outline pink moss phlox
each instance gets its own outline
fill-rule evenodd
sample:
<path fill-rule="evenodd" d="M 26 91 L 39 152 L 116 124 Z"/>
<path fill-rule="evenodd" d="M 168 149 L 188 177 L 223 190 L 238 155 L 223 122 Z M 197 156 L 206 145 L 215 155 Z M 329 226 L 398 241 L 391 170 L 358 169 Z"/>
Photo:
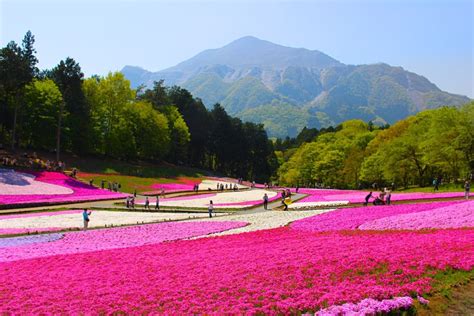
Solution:
<path fill-rule="evenodd" d="M 46 195 L 41 193 L 29 195 L 0 195 L 0 204 L 12 205 L 15 204 L 27 205 L 32 204 L 49 204 L 70 202 L 89 201 L 123 198 L 127 195 L 121 193 L 113 192 L 93 187 L 71 178 L 59 172 L 50 172 L 46 171 L 40 172 L 29 172 L 21 171 L 24 173 L 28 173 L 36 176 L 35 180 L 68 188 L 73 190 L 73 194 Z"/>
<path fill-rule="evenodd" d="M 366 195 L 370 192 L 366 191 L 347 190 L 325 189 L 309 189 L 303 188 L 299 189 L 299 193 L 310 195 L 298 201 L 299 202 L 307 202 L 330 201 L 348 201 L 351 203 L 363 203 Z M 464 192 L 453 192 L 431 193 L 421 192 L 403 193 L 393 192 L 391 198 L 392 202 L 400 201 L 429 199 L 450 198 L 460 198 L 464 196 Z M 380 192 L 374 191 L 372 195 L 377 196 Z"/>
<path fill-rule="evenodd" d="M 233 221 L 217 222 L 173 222 L 106 229 L 101 229 L 85 231 L 66 233 L 62 239 L 52 243 L 44 244 L 35 244 L 16 248 L 0 249 L 0 262 L 26 259 L 64 254 L 70 254 L 121 248 L 133 247 L 198 236 L 214 233 L 245 226 L 248 223 Z"/>
<path fill-rule="evenodd" d="M 401 231 L 377 233 L 369 231 L 313 233 L 283 228 L 212 238 L 208 238 L 55 256 L 0 263 L 0 314 L 111 314 L 115 313 L 134 314 L 239 314 L 296 314 L 300 311 L 319 311 L 322 307 L 362 301 L 368 297 L 379 300 L 429 291 L 432 278 L 426 273 L 449 268 L 467 270 L 474 269 L 474 229 L 454 229 L 423 232 Z M 102 241 L 96 238 L 85 238 L 67 246 L 73 248 Z M 392 303 L 381 305 L 391 307 Z"/>
<path fill-rule="evenodd" d="M 358 229 L 371 230 L 404 229 L 425 229 L 438 228 L 442 229 L 451 228 L 474 227 L 474 201 L 448 204 L 447 206 L 434 208 L 430 210 L 414 212 L 416 213 L 401 214 L 385 217 L 364 223 Z"/>
<path fill-rule="evenodd" d="M 389 216 L 421 212 L 431 210 L 442 207 L 455 207 L 461 203 L 460 201 L 449 201 L 445 202 L 422 203 L 412 204 L 404 204 L 384 206 L 373 206 L 350 208 L 344 208 L 296 221 L 290 225 L 292 229 L 318 232 L 319 231 L 330 231 L 352 229 L 356 229 L 365 223 L 370 221 L 384 218 Z"/>

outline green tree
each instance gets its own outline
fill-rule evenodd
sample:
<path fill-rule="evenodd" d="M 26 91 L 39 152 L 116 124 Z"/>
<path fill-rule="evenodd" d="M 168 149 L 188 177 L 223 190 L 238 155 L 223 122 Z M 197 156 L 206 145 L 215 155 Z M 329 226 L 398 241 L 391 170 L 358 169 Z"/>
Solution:
<path fill-rule="evenodd" d="M 56 85 L 52 80 L 47 79 L 45 80 L 35 80 L 26 86 L 25 91 L 25 117 L 23 129 L 23 137 L 26 144 L 30 147 L 51 150 L 55 145 L 55 137 L 58 126 L 58 117 L 62 100 L 63 102 L 61 93 Z"/>
<path fill-rule="evenodd" d="M 90 136 L 90 109 L 85 99 L 82 89 L 83 74 L 80 65 L 73 59 L 68 57 L 47 73 L 47 77 L 52 79 L 59 88 L 63 96 L 64 103 L 60 111 L 65 111 L 69 114 L 64 124 L 64 129 L 66 136 L 61 133 L 57 136 L 59 140 L 63 139 L 65 143 L 63 147 L 79 154 L 83 154 L 89 152 L 89 145 L 91 141 Z M 60 147 L 58 143 L 57 154 L 57 159 L 59 159 Z M 61 126 L 63 122 L 59 121 L 58 125 Z"/>

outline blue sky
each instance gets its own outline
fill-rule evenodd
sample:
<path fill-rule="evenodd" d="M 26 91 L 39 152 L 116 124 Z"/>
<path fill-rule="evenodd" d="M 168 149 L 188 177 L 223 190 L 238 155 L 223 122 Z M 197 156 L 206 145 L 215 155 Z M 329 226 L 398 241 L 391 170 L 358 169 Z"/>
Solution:
<path fill-rule="evenodd" d="M 242 36 L 251 35 L 283 45 L 320 50 L 346 64 L 359 64 L 383 62 L 409 70 L 425 76 L 444 90 L 474 97 L 474 64 L 473 60 L 474 30 L 474 0 L 374 0 L 276 1 L 264 0 L 258 1 L 244 0 L 198 1 L 186 0 L 164 1 L 139 0 L 135 1 L 89 0 L 78 1 L 38 0 L 0 0 L 0 45 L 4 46 L 10 39 L 20 42 L 26 30 L 31 30 L 36 38 L 36 45 L 41 68 L 51 68 L 67 56 L 75 58 L 81 65 L 86 75 L 98 74 L 103 75 L 110 71 L 119 70 L 125 65 L 135 65 L 154 71 L 173 66 L 205 49 L 220 47 Z"/>

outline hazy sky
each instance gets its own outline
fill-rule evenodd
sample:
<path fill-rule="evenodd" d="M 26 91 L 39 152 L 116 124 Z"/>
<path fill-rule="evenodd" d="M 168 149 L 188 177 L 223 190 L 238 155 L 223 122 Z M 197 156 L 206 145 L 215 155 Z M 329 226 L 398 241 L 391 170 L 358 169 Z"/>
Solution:
<path fill-rule="evenodd" d="M 0 0 L 0 45 L 4 47 L 9 40 L 20 42 L 25 32 L 30 29 L 36 37 L 36 46 L 41 68 L 50 68 L 69 55 L 78 61 L 87 75 L 98 74 L 103 75 L 110 71 L 119 70 L 125 65 L 137 65 L 149 70 L 156 71 L 172 66 L 206 49 L 220 47 L 242 36 L 251 35 L 282 45 L 320 50 L 344 63 L 357 64 L 385 62 L 423 75 L 446 91 L 467 95 L 474 99 L 473 63 L 474 27 L 474 0 L 394 0 L 272 1 L 268 0 L 218 1 L 185 0 L 165 1 L 140 0 L 136 1 L 88 0 L 83 1 L 21 0 Z"/>

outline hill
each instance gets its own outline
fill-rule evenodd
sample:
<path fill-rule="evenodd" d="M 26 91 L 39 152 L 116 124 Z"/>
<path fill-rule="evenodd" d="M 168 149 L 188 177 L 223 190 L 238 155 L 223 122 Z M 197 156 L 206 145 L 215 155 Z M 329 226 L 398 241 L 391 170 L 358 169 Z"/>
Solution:
<path fill-rule="evenodd" d="M 367 65 L 346 65 L 317 50 L 286 47 L 248 36 L 239 39 L 221 48 L 206 50 L 175 66 L 158 72 L 151 72 L 139 67 L 126 66 L 121 70 L 135 88 L 142 84 L 151 87 L 154 81 L 163 79 L 166 85 L 180 85 L 202 99 L 209 108 L 215 103 L 221 103 L 229 113 L 252 122 L 263 123 L 271 136 L 295 136 L 304 126 L 313 127 L 323 127 L 336 124 L 351 119 L 371 120 L 381 124 L 392 123 L 425 109 L 435 108 L 445 105 L 460 105 L 469 102 L 470 98 L 445 92 L 424 77 L 399 67 L 394 67 L 384 63 Z"/>

